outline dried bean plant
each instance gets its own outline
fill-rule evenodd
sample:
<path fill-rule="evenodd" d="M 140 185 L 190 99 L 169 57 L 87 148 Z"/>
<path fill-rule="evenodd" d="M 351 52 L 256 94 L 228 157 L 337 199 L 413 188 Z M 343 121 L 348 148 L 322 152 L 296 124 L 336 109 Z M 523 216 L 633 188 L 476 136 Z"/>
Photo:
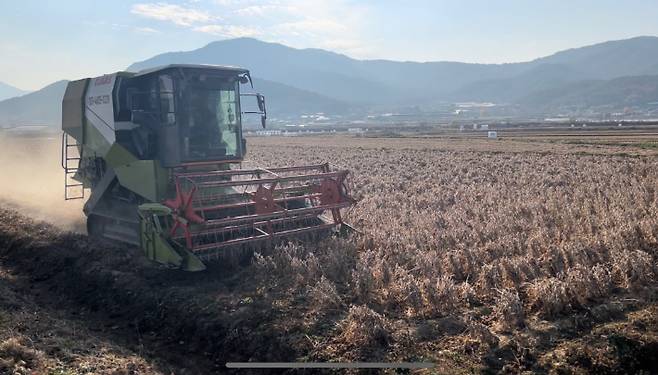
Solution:
<path fill-rule="evenodd" d="M 321 147 L 306 147 L 294 144 L 283 146 L 271 142 L 258 145 L 253 162 L 260 165 L 281 165 L 330 161 L 332 165 L 351 170 L 354 194 L 360 203 L 344 218 L 364 234 L 347 240 L 333 239 L 317 244 L 289 246 L 260 259 L 259 264 L 271 273 L 293 278 L 296 286 L 303 286 L 317 304 L 331 308 L 343 307 L 347 313 L 341 332 L 352 339 L 366 341 L 384 339 L 385 319 L 436 318 L 465 311 L 475 305 L 487 304 L 493 306 L 491 318 L 507 330 L 522 327 L 526 317 L 532 314 L 551 319 L 610 296 L 614 290 L 640 288 L 656 281 L 656 244 L 658 236 L 658 165 L 652 159 L 599 155 L 536 153 L 449 151 L 416 148 L 387 149 L 333 146 L 329 140 Z M 370 330 L 365 337 L 357 337 L 352 325 L 366 320 Z"/>

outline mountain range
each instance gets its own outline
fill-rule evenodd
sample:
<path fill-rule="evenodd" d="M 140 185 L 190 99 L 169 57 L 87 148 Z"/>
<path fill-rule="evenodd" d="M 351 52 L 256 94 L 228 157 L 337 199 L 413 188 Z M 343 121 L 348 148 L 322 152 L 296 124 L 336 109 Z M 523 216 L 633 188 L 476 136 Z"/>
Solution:
<path fill-rule="evenodd" d="M 37 91 L 20 96 L 0 101 L 0 125 L 5 126 L 34 125 L 42 125 L 59 126 L 61 119 L 61 103 L 68 81 L 62 80 L 51 84 Z"/>
<path fill-rule="evenodd" d="M 0 82 L 0 101 L 3 100 L 14 97 L 22 95 L 27 93 L 27 91 L 23 90 L 2 82 Z"/>
<path fill-rule="evenodd" d="M 473 64 L 454 62 L 401 62 L 382 60 L 357 60 L 337 53 L 316 49 L 294 49 L 280 44 L 263 42 L 255 39 L 245 38 L 214 42 L 194 51 L 164 53 L 131 65 L 128 70 L 136 70 L 173 63 L 198 63 L 248 66 L 255 76 L 315 92 L 343 101 L 370 104 L 398 104 L 403 105 L 431 103 L 435 101 L 472 100 L 482 100 L 494 102 L 507 102 L 526 96 L 529 92 L 553 88 L 563 84 L 584 80 L 607 80 L 625 76 L 658 75 L 658 37 L 639 37 L 630 39 L 606 42 L 590 46 L 561 51 L 552 55 L 527 62 L 503 64 Z"/>
<path fill-rule="evenodd" d="M 254 76 L 256 90 L 268 96 L 268 108 L 271 116 L 281 118 L 319 112 L 342 114 L 354 112 L 391 111 L 412 106 L 429 110 L 446 103 L 463 102 L 490 102 L 517 106 L 527 113 L 549 113 L 575 107 L 622 107 L 630 105 L 643 105 L 658 101 L 658 37 L 645 36 L 570 49 L 527 62 L 500 64 L 477 64 L 454 62 L 404 62 L 385 60 L 357 60 L 341 54 L 319 49 L 299 49 L 249 38 L 240 38 L 213 42 L 201 48 L 190 51 L 164 53 L 131 65 L 125 70 L 133 71 L 174 63 L 194 63 L 228 65 L 248 67 Z M 49 114 L 56 114 L 63 91 L 57 92 L 59 82 L 34 93 L 0 102 L 0 125 L 32 120 L 60 122 L 57 117 L 47 118 Z M 47 104 L 52 107 L 47 110 L 33 106 Z M 52 103 L 40 94 L 52 94 Z"/>

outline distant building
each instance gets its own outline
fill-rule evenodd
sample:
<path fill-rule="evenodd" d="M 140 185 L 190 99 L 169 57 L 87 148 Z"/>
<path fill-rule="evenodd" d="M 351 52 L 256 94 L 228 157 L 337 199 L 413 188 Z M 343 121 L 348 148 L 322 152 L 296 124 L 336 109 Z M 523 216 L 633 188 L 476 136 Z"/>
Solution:
<path fill-rule="evenodd" d="M 282 131 L 280 130 L 258 130 L 260 131 L 256 131 L 256 135 L 259 136 L 277 136 L 282 134 Z"/>
<path fill-rule="evenodd" d="M 555 117 L 551 118 L 545 118 L 544 120 L 545 122 L 556 123 L 562 123 L 571 121 L 569 117 Z"/>

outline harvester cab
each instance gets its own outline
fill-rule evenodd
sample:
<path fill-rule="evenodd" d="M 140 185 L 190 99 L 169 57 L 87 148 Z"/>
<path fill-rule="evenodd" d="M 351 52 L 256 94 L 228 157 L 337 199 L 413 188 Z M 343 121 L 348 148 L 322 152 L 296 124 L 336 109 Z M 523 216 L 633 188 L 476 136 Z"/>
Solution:
<path fill-rule="evenodd" d="M 62 166 L 65 172 L 65 199 L 84 198 L 85 189 L 91 192 L 84 207 L 89 235 L 103 237 L 140 246 L 149 259 L 188 270 L 203 270 L 207 261 L 236 258 L 290 239 L 313 240 L 351 228 L 342 219 L 341 211 L 355 204 L 346 187 L 347 170 L 330 170 L 329 164 L 268 168 L 240 169 L 247 147 L 242 128 L 242 117 L 246 114 L 259 114 L 264 128 L 267 115 L 264 96 L 256 93 L 241 93 L 241 87 L 252 83 L 249 71 L 241 68 L 203 65 L 168 65 L 135 73 L 123 72 L 69 82 L 64 96 L 62 124 Z M 254 110 L 243 110 L 240 98 L 254 97 L 257 105 Z"/>

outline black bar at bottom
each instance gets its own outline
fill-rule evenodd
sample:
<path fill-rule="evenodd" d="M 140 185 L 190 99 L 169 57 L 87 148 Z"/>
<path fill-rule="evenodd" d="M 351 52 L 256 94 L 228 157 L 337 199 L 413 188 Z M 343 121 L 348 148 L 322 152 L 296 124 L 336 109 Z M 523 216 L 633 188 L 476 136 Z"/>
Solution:
<path fill-rule="evenodd" d="M 278 368 L 301 369 L 306 368 L 329 369 L 399 369 L 427 369 L 436 367 L 434 363 L 424 362 L 402 362 L 396 363 L 374 362 L 335 363 L 329 362 L 228 362 L 225 367 L 230 368 L 254 369 L 259 368 Z"/>

